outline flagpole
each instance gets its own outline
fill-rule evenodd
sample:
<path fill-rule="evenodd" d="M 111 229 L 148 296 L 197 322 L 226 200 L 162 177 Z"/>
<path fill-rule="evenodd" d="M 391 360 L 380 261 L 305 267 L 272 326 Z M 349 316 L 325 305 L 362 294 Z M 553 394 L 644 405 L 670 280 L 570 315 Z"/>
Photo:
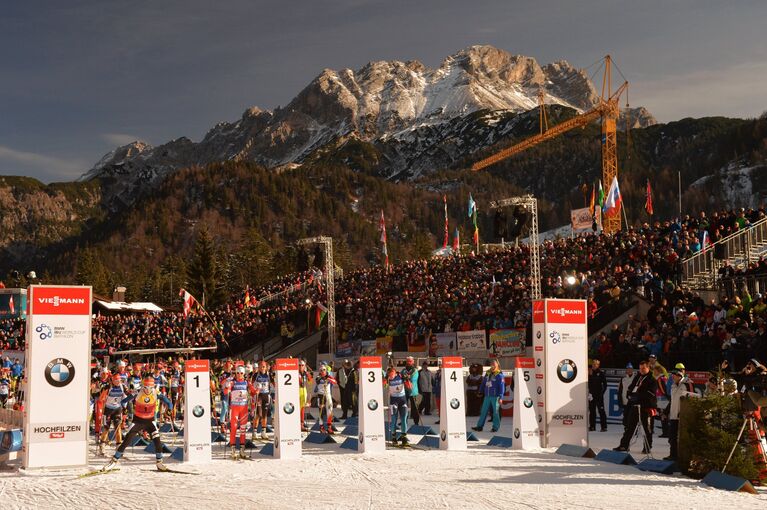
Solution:
<path fill-rule="evenodd" d="M 622 202 L 621 207 L 624 216 L 624 220 L 627 228 L 629 227 L 629 223 L 627 217 L 626 211 L 625 202 Z"/>
<path fill-rule="evenodd" d="M 681 171 L 678 171 L 678 186 L 679 216 L 679 217 L 681 221 L 682 214 L 682 210 L 681 179 Z"/>

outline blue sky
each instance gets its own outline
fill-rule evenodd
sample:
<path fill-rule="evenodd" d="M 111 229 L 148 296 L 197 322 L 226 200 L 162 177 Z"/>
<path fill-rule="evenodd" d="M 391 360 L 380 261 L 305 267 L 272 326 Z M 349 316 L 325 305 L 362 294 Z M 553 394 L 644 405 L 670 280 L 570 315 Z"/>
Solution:
<path fill-rule="evenodd" d="M 0 81 L 0 175 L 29 175 L 46 182 L 76 179 L 113 147 L 139 138 L 155 145 L 184 135 L 197 142 L 216 122 L 237 119 L 250 105 L 267 109 L 286 104 L 324 68 L 358 68 L 372 60 L 417 60 L 434 67 L 446 56 L 472 44 L 490 44 L 514 53 L 535 57 L 541 64 L 562 58 L 582 68 L 610 52 L 631 83 L 630 104 L 646 106 L 660 121 L 715 115 L 752 118 L 767 110 L 767 2 L 761 0 L 713 1 L 706 0 L 562 1 L 343 0 L 333 1 L 181 0 L 145 1 L 85 0 L 4 2 L 0 25 L 0 59 L 3 71 Z"/>

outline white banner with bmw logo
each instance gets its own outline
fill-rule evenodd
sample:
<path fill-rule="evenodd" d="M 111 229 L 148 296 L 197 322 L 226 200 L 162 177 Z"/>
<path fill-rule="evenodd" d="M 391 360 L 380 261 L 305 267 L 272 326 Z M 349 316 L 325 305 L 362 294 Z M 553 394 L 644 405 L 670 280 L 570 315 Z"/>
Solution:
<path fill-rule="evenodd" d="M 563 444 L 572 444 L 588 446 L 587 409 L 588 380 L 587 353 L 587 312 L 585 300 L 554 299 L 545 299 L 544 357 L 545 405 L 546 429 L 544 447 L 557 447 Z"/>
<path fill-rule="evenodd" d="M 531 450 L 540 448 L 539 428 L 537 420 L 534 396 L 536 392 L 535 367 L 535 360 L 531 358 L 523 358 L 516 358 L 514 377 L 515 381 L 514 388 L 513 433 L 512 449 Z"/>
<path fill-rule="evenodd" d="M 185 364 L 184 393 L 185 400 L 184 417 L 184 461 L 194 463 L 207 463 L 211 461 L 211 438 L 210 427 L 211 423 L 210 402 L 210 377 L 208 360 L 188 360 Z"/>
<path fill-rule="evenodd" d="M 89 370 L 91 339 L 91 287 L 34 285 L 29 287 L 26 335 L 25 406 L 23 442 L 23 465 L 25 469 L 33 468 L 83 466 L 87 464 L 88 417 L 89 405 L 88 397 L 90 378 Z"/>
<path fill-rule="evenodd" d="M 441 374 L 440 431 L 440 450 L 467 450 L 466 421 L 466 414 L 464 398 L 463 357 L 442 357 Z"/>
<path fill-rule="evenodd" d="M 293 459 L 300 458 L 302 454 L 302 445 L 300 425 L 299 392 L 299 359 L 291 358 L 286 359 L 277 359 L 274 367 L 276 375 L 276 389 L 274 427 L 274 457 L 282 459 Z"/>
<path fill-rule="evenodd" d="M 368 357 L 362 356 L 359 361 L 359 379 L 360 383 L 358 403 L 359 409 L 359 424 L 358 451 L 365 453 L 382 453 L 386 451 L 384 429 L 384 415 L 382 373 L 382 361 L 380 357 Z"/>

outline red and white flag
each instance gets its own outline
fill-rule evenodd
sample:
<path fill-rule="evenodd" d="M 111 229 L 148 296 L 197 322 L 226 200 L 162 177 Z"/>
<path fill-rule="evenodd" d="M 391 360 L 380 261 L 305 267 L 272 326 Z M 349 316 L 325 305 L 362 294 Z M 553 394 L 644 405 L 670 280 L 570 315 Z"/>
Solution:
<path fill-rule="evenodd" d="M 15 314 L 15 308 L 13 299 L 13 295 L 11 295 L 9 301 L 9 306 L 10 312 L 11 314 Z"/>
<path fill-rule="evenodd" d="M 444 218 L 445 222 L 444 227 L 444 235 L 443 248 L 447 248 L 449 239 L 448 213 L 446 198 L 446 195 L 443 195 L 444 209 Z"/>
<path fill-rule="evenodd" d="M 648 215 L 653 215 L 654 213 L 652 199 L 652 192 L 650 182 L 648 178 L 646 189 L 646 198 L 645 209 Z"/>
<path fill-rule="evenodd" d="M 192 305 L 197 301 L 189 292 L 182 288 L 180 291 L 179 295 L 183 300 L 183 308 L 184 318 L 187 318 L 191 310 Z"/>

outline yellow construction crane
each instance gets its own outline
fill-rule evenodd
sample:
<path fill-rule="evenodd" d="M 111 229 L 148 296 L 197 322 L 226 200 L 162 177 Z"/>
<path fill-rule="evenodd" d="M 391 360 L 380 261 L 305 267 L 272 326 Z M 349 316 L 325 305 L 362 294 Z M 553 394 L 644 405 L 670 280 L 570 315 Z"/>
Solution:
<path fill-rule="evenodd" d="M 542 142 L 551 139 L 576 127 L 584 127 L 589 123 L 601 117 L 602 133 L 602 181 L 606 191 L 618 173 L 616 125 L 620 112 L 619 101 L 622 94 L 628 90 L 627 80 L 611 94 L 612 85 L 611 72 L 612 61 L 609 54 L 604 59 L 605 69 L 603 78 L 601 94 L 598 104 L 593 108 L 571 119 L 556 125 L 549 129 L 543 101 L 543 91 L 539 91 L 540 115 L 539 121 L 541 128 L 540 134 L 536 135 L 475 163 L 472 167 L 472 171 L 478 171 L 521 152 Z M 612 233 L 621 230 L 621 215 L 614 215 L 608 218 L 603 218 L 603 227 L 605 232 Z"/>

